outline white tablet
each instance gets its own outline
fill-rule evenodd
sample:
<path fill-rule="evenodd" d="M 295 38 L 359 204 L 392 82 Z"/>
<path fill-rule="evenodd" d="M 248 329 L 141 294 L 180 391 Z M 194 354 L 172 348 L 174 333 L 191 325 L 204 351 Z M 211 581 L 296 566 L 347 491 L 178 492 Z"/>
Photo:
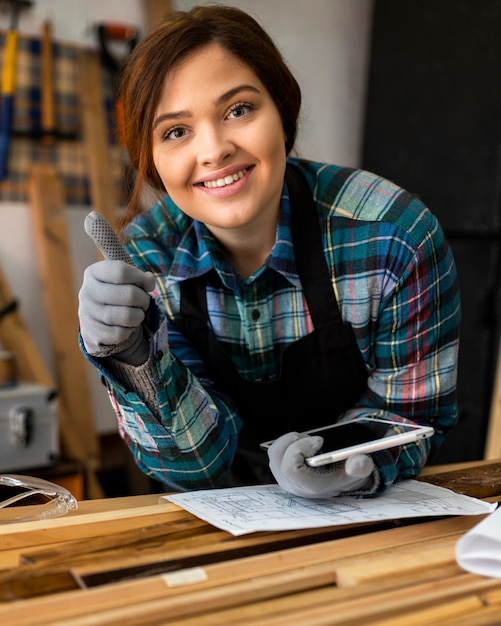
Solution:
<path fill-rule="evenodd" d="M 319 435 L 323 437 L 324 441 L 322 448 L 315 456 L 306 459 L 306 463 L 312 467 L 316 467 L 335 462 L 342 461 L 355 454 L 364 453 L 366 454 L 418 441 L 432 436 L 435 430 L 431 427 L 415 424 L 398 422 L 374 418 L 365 418 L 361 417 L 347 422 L 343 422 L 303 432 L 307 435 Z M 393 434 L 379 435 L 368 425 L 378 423 L 382 426 L 394 426 Z M 270 447 L 274 440 L 261 443 L 262 448 L 266 449 Z"/>

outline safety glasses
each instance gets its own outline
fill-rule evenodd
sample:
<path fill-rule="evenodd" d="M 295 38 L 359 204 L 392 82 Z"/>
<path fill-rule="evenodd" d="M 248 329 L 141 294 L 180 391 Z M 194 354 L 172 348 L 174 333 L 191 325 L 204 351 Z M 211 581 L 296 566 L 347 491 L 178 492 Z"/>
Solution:
<path fill-rule="evenodd" d="M 40 496 L 48 501 L 38 504 L 26 508 L 22 506 L 9 509 L 13 513 L 6 518 L 0 516 L 0 524 L 23 521 L 44 520 L 59 517 L 66 514 L 70 510 L 78 508 L 77 500 L 67 489 L 51 482 L 35 477 L 11 474 L 0 474 L 0 486 L 6 486 L 25 490 L 9 498 L 0 502 L 0 510 L 23 500 L 23 504 L 29 504 L 29 499 L 36 496 L 38 500 Z"/>

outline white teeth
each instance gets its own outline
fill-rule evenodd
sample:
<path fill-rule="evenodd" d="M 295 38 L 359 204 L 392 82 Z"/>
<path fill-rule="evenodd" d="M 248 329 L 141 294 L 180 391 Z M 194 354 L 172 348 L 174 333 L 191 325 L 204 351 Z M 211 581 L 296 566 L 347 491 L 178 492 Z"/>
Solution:
<path fill-rule="evenodd" d="M 242 170 L 231 175 L 228 175 L 223 178 L 220 178 L 216 180 L 208 181 L 203 183 L 206 188 L 210 188 L 223 187 L 237 181 L 242 178 L 245 174 L 247 170 Z"/>

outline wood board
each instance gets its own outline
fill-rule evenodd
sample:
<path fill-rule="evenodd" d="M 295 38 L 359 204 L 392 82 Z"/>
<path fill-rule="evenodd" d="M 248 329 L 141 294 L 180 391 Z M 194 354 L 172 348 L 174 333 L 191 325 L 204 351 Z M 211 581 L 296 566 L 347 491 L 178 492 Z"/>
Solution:
<path fill-rule="evenodd" d="M 444 626 L 498 626 L 501 609 L 501 580 L 473 575 L 459 568 L 454 553 L 457 540 L 482 519 L 482 515 L 400 521 L 385 530 L 368 523 L 322 529 L 326 537 L 317 530 L 274 532 L 235 537 L 214 528 L 171 503 L 154 504 L 158 496 L 152 495 L 81 503 L 81 509 L 57 520 L 13 524 L 10 528 L 0 526 L 0 551 L 12 555 L 12 539 L 20 538 L 19 549 L 26 563 L 0 571 L 0 586 L 11 579 L 13 596 L 34 583 L 39 584 L 36 596 L 21 600 L 0 602 L 0 623 L 4 626 L 75 626 L 108 625 L 149 626 L 164 624 L 184 626 L 220 626 L 224 624 L 271 626 L 398 626 L 402 624 Z M 77 590 L 75 583 L 95 568 L 101 573 L 103 567 L 119 570 L 123 565 L 140 562 L 145 556 L 177 563 L 178 567 L 150 573 L 137 572 L 136 577 Z M 468 495 L 476 497 L 476 467 L 469 464 L 460 483 L 467 485 Z M 36 548 L 37 540 L 45 531 L 51 538 L 45 549 Z M 456 483 L 461 468 L 454 466 L 451 485 Z M 440 467 L 441 483 L 445 486 L 446 468 Z M 479 490 L 484 490 L 484 474 L 479 473 Z M 204 556 L 212 552 L 217 558 L 205 563 Z M 83 549 L 83 539 L 88 538 L 88 552 Z M 425 479 L 434 482 L 429 472 Z M 478 463 L 483 470 L 488 464 Z M 497 495 L 501 499 L 501 483 Z"/>
<path fill-rule="evenodd" d="M 78 334 L 77 295 L 73 277 L 72 263 L 67 230 L 63 187 L 56 170 L 50 163 L 40 163 L 30 166 L 28 178 L 31 211 L 39 269 L 48 321 L 54 360 L 56 385 L 62 402 L 68 413 L 63 422 L 66 435 L 71 442 L 70 455 L 83 462 L 86 468 L 87 486 L 90 497 L 102 497 L 103 493 L 96 474 L 99 464 L 99 443 L 94 423 L 93 410 L 88 382 L 87 365 L 78 345 Z"/>
<path fill-rule="evenodd" d="M 501 582 L 464 573 L 454 562 L 454 544 L 458 537 L 475 522 L 470 518 L 455 518 L 450 520 L 428 521 L 415 527 L 389 529 L 359 536 L 357 529 L 352 528 L 353 535 L 311 544 L 303 535 L 303 544 L 290 548 L 272 548 L 267 552 L 230 560 L 222 553 L 218 562 L 157 575 L 80 590 L 72 589 L 70 572 L 61 568 L 53 573 L 59 576 L 59 593 L 44 594 L 22 602 L 0 604 L 0 620 L 2 624 L 30 625 L 59 624 L 157 624 L 168 615 L 170 624 L 228 624 L 233 623 L 286 624 L 352 624 L 369 624 L 398 615 L 402 623 L 408 623 L 407 618 L 423 608 L 438 607 L 433 615 L 440 615 L 440 610 L 457 618 L 457 602 L 466 597 L 468 602 L 462 608 L 477 614 L 499 606 L 499 599 L 495 594 L 487 604 L 478 601 L 488 593 L 501 591 Z M 282 533 L 263 534 L 261 541 L 272 546 Z M 258 537 L 228 538 L 228 543 L 239 542 L 259 543 Z M 347 570 L 361 574 L 347 584 L 342 580 Z M 364 574 L 368 563 L 371 575 Z M 429 621 L 436 626 L 442 621 Z"/>
<path fill-rule="evenodd" d="M 489 460 L 496 459 L 501 457 L 501 344 L 498 349 L 495 374 L 488 425 L 484 458 Z"/>
<path fill-rule="evenodd" d="M 111 165 L 109 142 L 109 134 L 105 110 L 105 100 L 102 85 L 102 69 L 97 51 L 88 49 L 80 49 L 78 53 L 78 81 L 83 130 L 83 141 L 90 186 L 92 208 L 103 215 L 112 226 L 116 226 L 118 215 L 118 199 L 113 183 L 113 173 Z"/>

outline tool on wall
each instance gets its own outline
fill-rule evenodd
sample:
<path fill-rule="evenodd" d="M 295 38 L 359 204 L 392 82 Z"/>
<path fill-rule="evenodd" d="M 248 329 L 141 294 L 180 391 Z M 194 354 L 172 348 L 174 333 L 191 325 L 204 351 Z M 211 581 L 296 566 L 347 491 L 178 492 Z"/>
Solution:
<path fill-rule="evenodd" d="M 46 145 L 52 145 L 55 141 L 57 137 L 56 128 L 56 116 L 55 105 L 54 82 L 53 54 L 52 35 L 52 23 L 47 19 L 42 25 L 41 42 L 41 108 L 40 115 L 42 139 Z"/>
<path fill-rule="evenodd" d="M 11 10 L 11 20 L 9 29 L 6 35 L 2 73 L 1 92 L 0 131 L 0 180 L 3 180 L 7 175 L 8 156 L 12 122 L 16 80 L 16 70 L 18 39 L 18 26 L 19 16 L 22 10 L 31 6 L 32 2 L 29 0 L 10 0 Z"/>
<path fill-rule="evenodd" d="M 42 23 L 40 39 L 40 110 L 39 127 L 30 129 L 26 134 L 14 128 L 14 135 L 19 136 L 27 136 L 33 139 L 40 138 L 42 146 L 49 147 L 55 146 L 59 140 L 68 141 L 76 141 L 80 139 L 80 133 L 77 128 L 73 131 L 61 130 L 58 126 L 58 98 L 56 97 L 57 87 L 56 56 L 53 35 L 53 26 L 51 20 L 47 19 Z M 42 156 L 47 156 L 47 150 L 45 155 L 42 151 Z"/>

